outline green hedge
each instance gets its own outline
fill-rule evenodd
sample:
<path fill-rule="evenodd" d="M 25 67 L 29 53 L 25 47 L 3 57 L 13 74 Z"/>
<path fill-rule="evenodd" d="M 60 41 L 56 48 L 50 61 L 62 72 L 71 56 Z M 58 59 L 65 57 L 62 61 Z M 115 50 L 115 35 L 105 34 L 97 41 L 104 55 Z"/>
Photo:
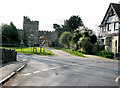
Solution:
<path fill-rule="evenodd" d="M 104 50 L 99 52 L 98 51 L 97 55 L 100 56 L 107 58 L 109 58 L 113 59 L 114 57 L 114 53 L 110 51 Z"/>

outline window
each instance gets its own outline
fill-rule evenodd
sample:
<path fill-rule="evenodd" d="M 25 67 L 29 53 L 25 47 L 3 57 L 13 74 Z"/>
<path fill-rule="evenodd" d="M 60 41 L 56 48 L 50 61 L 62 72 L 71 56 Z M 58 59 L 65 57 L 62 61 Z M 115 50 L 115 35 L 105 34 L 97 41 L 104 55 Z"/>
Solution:
<path fill-rule="evenodd" d="M 114 30 L 118 30 L 119 28 L 119 23 L 114 23 Z"/>
<path fill-rule="evenodd" d="M 113 16 L 109 16 L 107 20 L 107 23 L 114 22 L 115 20 L 115 15 Z"/>
<path fill-rule="evenodd" d="M 110 23 L 108 24 L 106 24 L 106 30 L 111 31 L 109 27 Z"/>
<path fill-rule="evenodd" d="M 106 30 L 106 28 L 104 27 L 102 27 L 102 32 L 105 32 Z"/>
<path fill-rule="evenodd" d="M 108 25 L 106 23 L 106 31 L 108 31 Z"/>
<path fill-rule="evenodd" d="M 110 24 L 109 25 L 109 31 L 110 31 L 115 28 L 113 26 L 115 25 L 112 23 Z"/>
<path fill-rule="evenodd" d="M 104 45 L 104 39 L 101 39 L 101 45 Z"/>
<path fill-rule="evenodd" d="M 100 32 L 102 32 L 102 27 L 100 27 Z"/>

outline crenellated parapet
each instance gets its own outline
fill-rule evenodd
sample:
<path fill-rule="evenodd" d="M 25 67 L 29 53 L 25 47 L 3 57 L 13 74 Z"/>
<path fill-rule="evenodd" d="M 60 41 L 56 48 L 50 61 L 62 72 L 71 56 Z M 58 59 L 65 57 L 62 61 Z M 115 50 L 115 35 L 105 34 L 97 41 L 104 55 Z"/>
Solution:
<path fill-rule="evenodd" d="M 35 25 L 39 25 L 39 21 L 35 21 L 31 20 L 30 19 L 28 16 L 24 16 L 23 19 L 24 19 L 23 24 L 28 24 Z"/>

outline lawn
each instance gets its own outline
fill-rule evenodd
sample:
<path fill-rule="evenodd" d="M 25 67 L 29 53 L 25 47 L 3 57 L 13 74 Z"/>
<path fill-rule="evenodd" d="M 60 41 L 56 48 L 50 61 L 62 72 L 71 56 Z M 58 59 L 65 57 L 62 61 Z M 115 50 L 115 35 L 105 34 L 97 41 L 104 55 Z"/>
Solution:
<path fill-rule="evenodd" d="M 29 54 L 33 54 L 46 55 L 55 55 L 53 53 L 44 48 L 36 47 L 0 47 L 2 48 L 14 50 L 18 53 L 24 53 Z"/>
<path fill-rule="evenodd" d="M 77 51 L 72 51 L 72 49 L 61 48 L 60 50 L 62 50 L 71 54 L 74 55 L 82 57 L 85 57 L 83 54 Z"/>

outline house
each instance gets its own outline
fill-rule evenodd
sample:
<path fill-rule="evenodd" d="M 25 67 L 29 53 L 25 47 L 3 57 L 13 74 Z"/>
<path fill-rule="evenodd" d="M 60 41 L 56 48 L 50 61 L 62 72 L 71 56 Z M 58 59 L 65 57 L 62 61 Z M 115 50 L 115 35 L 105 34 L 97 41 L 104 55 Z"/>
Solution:
<path fill-rule="evenodd" d="M 99 27 L 99 34 L 100 46 L 104 46 L 105 50 L 107 50 L 111 51 L 115 53 L 120 53 L 120 4 L 112 3 L 111 2 L 106 13 L 104 17 L 102 22 L 101 23 Z"/>

